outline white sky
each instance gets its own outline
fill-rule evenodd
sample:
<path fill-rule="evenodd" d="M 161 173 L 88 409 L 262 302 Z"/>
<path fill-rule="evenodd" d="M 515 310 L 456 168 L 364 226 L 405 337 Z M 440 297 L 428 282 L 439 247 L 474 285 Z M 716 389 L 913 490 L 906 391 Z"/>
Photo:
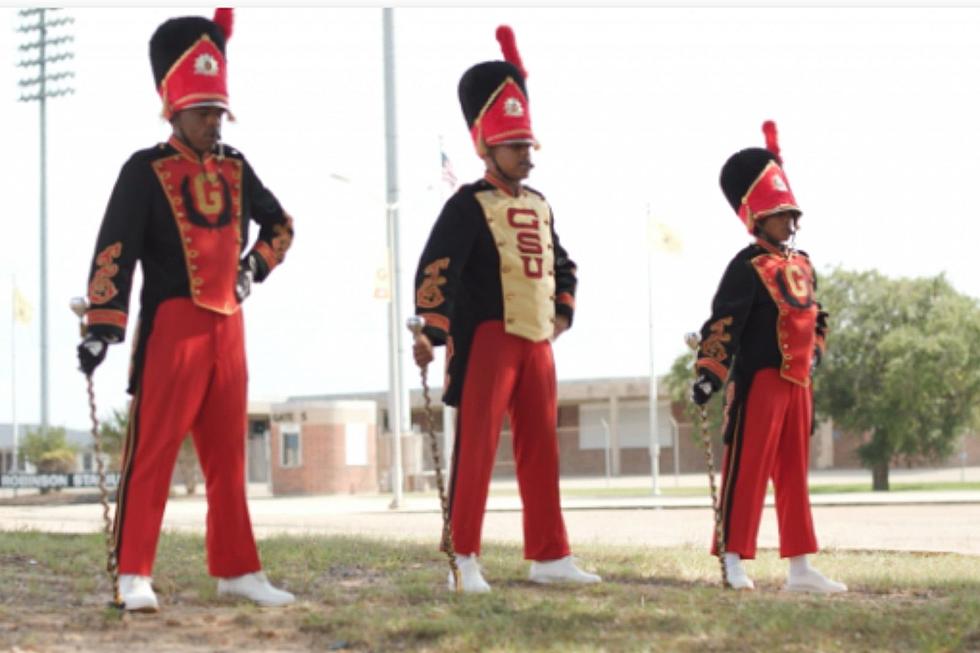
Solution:
<path fill-rule="evenodd" d="M 401 8 L 395 11 L 404 315 L 411 311 L 411 281 L 419 253 L 446 194 L 439 168 L 439 136 L 461 181 L 481 175 L 456 99 L 457 79 L 473 62 L 501 58 L 493 30 L 503 21 L 513 26 L 526 67 L 534 129 L 542 145 L 529 183 L 544 192 L 554 207 L 559 234 L 580 270 L 576 326 L 555 345 L 560 379 L 647 374 L 649 364 L 646 209 L 681 235 L 685 251 L 654 262 L 656 372 L 662 373 L 683 350 L 682 335 L 703 323 L 722 270 L 749 238 L 716 185 L 720 165 L 738 148 L 763 145 L 762 120 L 777 120 L 788 177 L 805 212 L 798 241 L 819 267 L 876 268 L 889 275 L 931 275 L 944 271 L 959 290 L 980 297 L 980 276 L 974 270 L 979 223 L 972 190 L 980 176 L 980 9 L 976 8 L 764 8 L 483 9 Z M 386 306 L 372 298 L 374 274 L 384 254 L 384 152 L 381 9 L 273 9 L 241 8 L 228 49 L 231 99 L 238 122 L 225 126 L 224 141 L 241 149 L 296 221 L 296 239 L 285 263 L 246 303 L 251 398 L 282 398 L 288 395 L 383 390 L 387 385 Z M 66 306 L 71 296 L 84 294 L 98 226 L 119 168 L 131 153 L 168 137 L 148 64 L 147 41 L 157 25 L 170 16 L 211 13 L 209 9 L 73 9 L 75 95 L 49 103 L 49 327 L 52 424 L 86 426 L 83 378 L 75 369 L 76 321 Z M 18 16 L 0 8 L 0 103 L 3 119 L 4 255 L 0 257 L 0 422 L 11 416 L 10 279 L 38 307 L 38 105 L 17 103 Z M 16 328 L 18 420 L 39 418 L 39 339 L 37 313 L 31 326 Z M 101 410 L 124 405 L 129 344 L 114 347 L 95 377 Z M 406 352 L 405 377 L 414 387 L 417 374 Z M 134 290 L 129 327 L 135 326 L 139 294 Z"/>

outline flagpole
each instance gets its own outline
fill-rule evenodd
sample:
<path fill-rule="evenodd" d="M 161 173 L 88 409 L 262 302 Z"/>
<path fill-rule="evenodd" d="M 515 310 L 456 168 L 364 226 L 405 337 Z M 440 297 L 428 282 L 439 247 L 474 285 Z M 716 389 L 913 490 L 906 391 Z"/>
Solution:
<path fill-rule="evenodd" d="M 660 485 L 659 460 L 660 455 L 658 389 L 655 370 L 654 323 L 654 303 L 653 294 L 655 281 L 654 276 L 654 266 L 653 225 L 649 205 L 647 211 L 648 287 L 649 374 L 649 410 L 650 436 L 649 451 L 651 462 L 652 495 L 661 495 Z"/>
<path fill-rule="evenodd" d="M 16 395 L 16 309 L 17 311 L 16 280 L 15 273 L 11 273 L 11 278 L 11 415 L 13 451 L 12 469 L 15 474 L 18 470 L 18 427 L 16 411 L 16 406 L 17 402 Z"/>
<path fill-rule="evenodd" d="M 453 451 L 455 444 L 455 409 L 445 403 L 446 383 L 444 374 L 443 385 L 443 459 L 445 468 L 444 473 L 448 476 L 451 472 L 451 462 L 453 458 Z M 448 158 L 445 151 L 442 134 L 439 134 L 439 145 L 441 177 L 450 187 L 448 194 L 444 194 L 444 203 L 455 191 L 455 184 L 451 181 L 448 173 L 453 173 L 448 168 Z"/>

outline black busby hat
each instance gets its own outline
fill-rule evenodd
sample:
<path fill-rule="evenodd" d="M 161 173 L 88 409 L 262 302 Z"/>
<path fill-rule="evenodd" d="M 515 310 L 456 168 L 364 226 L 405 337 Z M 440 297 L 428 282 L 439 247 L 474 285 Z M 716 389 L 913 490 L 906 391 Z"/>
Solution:
<path fill-rule="evenodd" d="M 474 65 L 463 74 L 458 86 L 458 95 L 465 120 L 478 154 L 482 155 L 488 147 L 506 143 L 520 142 L 538 145 L 532 133 L 526 82 L 527 74 L 517 48 L 513 31 L 509 26 L 500 25 L 495 33 L 505 60 L 484 62 Z"/>
<path fill-rule="evenodd" d="M 720 176 L 720 185 L 726 198 L 750 233 L 754 233 L 758 221 L 779 212 L 792 211 L 798 215 L 802 213 L 790 188 L 788 180 L 781 166 L 782 162 L 775 123 L 767 120 L 762 127 L 766 141 L 766 148 L 746 148 L 732 155 L 723 165 Z"/>
<path fill-rule="evenodd" d="M 158 87 L 172 67 L 203 35 L 207 35 L 221 53 L 225 55 L 226 40 L 225 33 L 219 25 L 213 21 L 199 16 L 186 16 L 167 20 L 157 28 L 149 42 L 150 56 L 155 85 Z"/>
<path fill-rule="evenodd" d="M 185 109 L 197 106 L 214 106 L 229 110 L 225 49 L 227 40 L 232 35 L 233 21 L 233 10 L 229 8 L 218 8 L 212 20 L 197 16 L 173 18 L 160 25 L 151 37 L 149 45 L 151 65 L 157 90 L 163 101 L 163 116 L 169 119 L 173 114 Z"/>
<path fill-rule="evenodd" d="M 511 63 L 506 61 L 489 61 L 476 64 L 466 71 L 460 80 L 458 87 L 459 102 L 468 128 L 472 128 L 473 124 L 481 114 L 491 95 L 495 93 L 508 77 L 514 80 L 526 97 L 527 93 L 525 77 L 519 69 Z"/>
<path fill-rule="evenodd" d="M 720 185 L 725 196 L 734 211 L 738 212 L 746 193 L 762 172 L 771 161 L 778 161 L 777 157 L 767 149 L 759 148 L 746 148 L 732 155 L 723 165 L 720 176 Z"/>

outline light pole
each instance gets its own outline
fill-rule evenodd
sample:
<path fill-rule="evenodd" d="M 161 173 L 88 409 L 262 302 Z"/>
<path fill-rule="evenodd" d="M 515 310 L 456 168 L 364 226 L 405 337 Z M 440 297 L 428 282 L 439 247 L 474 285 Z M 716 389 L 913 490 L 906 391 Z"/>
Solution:
<path fill-rule="evenodd" d="M 18 81 L 22 91 L 19 102 L 39 101 L 40 157 L 40 300 L 40 330 L 41 432 L 45 434 L 49 426 L 47 312 L 47 223 L 46 150 L 46 99 L 74 93 L 74 89 L 61 82 L 75 76 L 72 71 L 49 72 L 48 66 L 74 58 L 74 54 L 61 48 L 75 39 L 70 35 L 52 36 L 50 31 L 74 23 L 74 19 L 68 16 L 52 17 L 59 10 L 51 8 L 24 9 L 18 12 L 23 22 L 16 30 L 31 39 L 18 47 L 28 58 L 19 62 L 16 66 L 36 71 L 36 76 Z"/>
<path fill-rule="evenodd" d="M 392 475 L 393 497 L 391 508 L 399 508 L 402 504 L 402 469 L 401 438 L 403 427 L 403 414 L 410 409 L 409 402 L 404 400 L 402 388 L 402 334 L 403 330 L 400 306 L 400 262 L 398 216 L 398 199 L 397 136 L 394 55 L 393 12 L 391 8 L 383 8 L 383 39 L 386 169 L 386 218 L 389 268 L 391 288 L 389 308 L 389 426 L 392 436 Z"/>

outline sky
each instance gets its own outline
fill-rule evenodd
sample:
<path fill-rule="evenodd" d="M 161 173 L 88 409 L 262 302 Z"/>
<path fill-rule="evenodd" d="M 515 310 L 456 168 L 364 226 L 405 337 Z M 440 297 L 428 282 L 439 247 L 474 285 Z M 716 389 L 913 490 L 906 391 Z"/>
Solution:
<path fill-rule="evenodd" d="M 652 314 L 654 370 L 661 375 L 685 349 L 682 337 L 707 319 L 712 295 L 729 258 L 751 240 L 717 187 L 719 168 L 736 149 L 765 145 L 760 127 L 767 118 L 778 122 L 786 173 L 804 213 L 797 242 L 824 274 L 835 266 L 899 276 L 946 275 L 959 291 L 980 297 L 980 277 L 974 269 L 979 225 L 973 190 L 980 175 L 980 9 L 976 8 L 458 8 L 400 8 L 394 10 L 403 316 L 411 313 L 411 284 L 419 254 L 449 189 L 440 179 L 440 147 L 448 155 L 461 182 L 482 174 L 455 96 L 459 76 L 475 62 L 502 58 L 493 31 L 501 22 L 512 25 L 525 64 L 534 131 L 542 145 L 528 184 L 543 192 L 554 209 L 557 232 L 580 270 L 575 325 L 555 345 L 559 380 L 648 375 Z M 229 89 L 236 122 L 225 125 L 224 141 L 244 152 L 260 177 L 295 218 L 296 238 L 284 264 L 255 289 L 245 305 L 251 399 L 278 400 L 288 396 L 385 390 L 388 383 L 386 304 L 372 296 L 385 251 L 385 165 L 381 8 L 240 8 L 228 49 Z M 48 103 L 49 340 L 51 424 L 78 427 L 88 424 L 83 377 L 76 369 L 77 320 L 68 309 L 69 297 L 84 294 L 96 236 L 113 183 L 128 155 L 170 136 L 152 81 L 146 43 L 157 25 L 173 15 L 210 15 L 208 8 L 71 8 L 76 94 Z M 0 8 L 0 96 L 5 248 L 0 267 L 0 422 L 11 421 L 14 378 L 18 421 L 39 419 L 38 105 L 17 102 L 21 35 L 15 9 Z M 114 347 L 94 377 L 101 412 L 124 405 L 130 339 Z M 666 224 L 683 243 L 679 254 L 651 251 L 647 234 L 650 219 Z M 35 306 L 35 319 L 28 326 L 10 325 L 12 275 L 19 289 Z M 403 378 L 416 387 L 417 372 L 406 349 Z M 136 325 L 139 296 L 133 291 L 129 331 Z"/>

